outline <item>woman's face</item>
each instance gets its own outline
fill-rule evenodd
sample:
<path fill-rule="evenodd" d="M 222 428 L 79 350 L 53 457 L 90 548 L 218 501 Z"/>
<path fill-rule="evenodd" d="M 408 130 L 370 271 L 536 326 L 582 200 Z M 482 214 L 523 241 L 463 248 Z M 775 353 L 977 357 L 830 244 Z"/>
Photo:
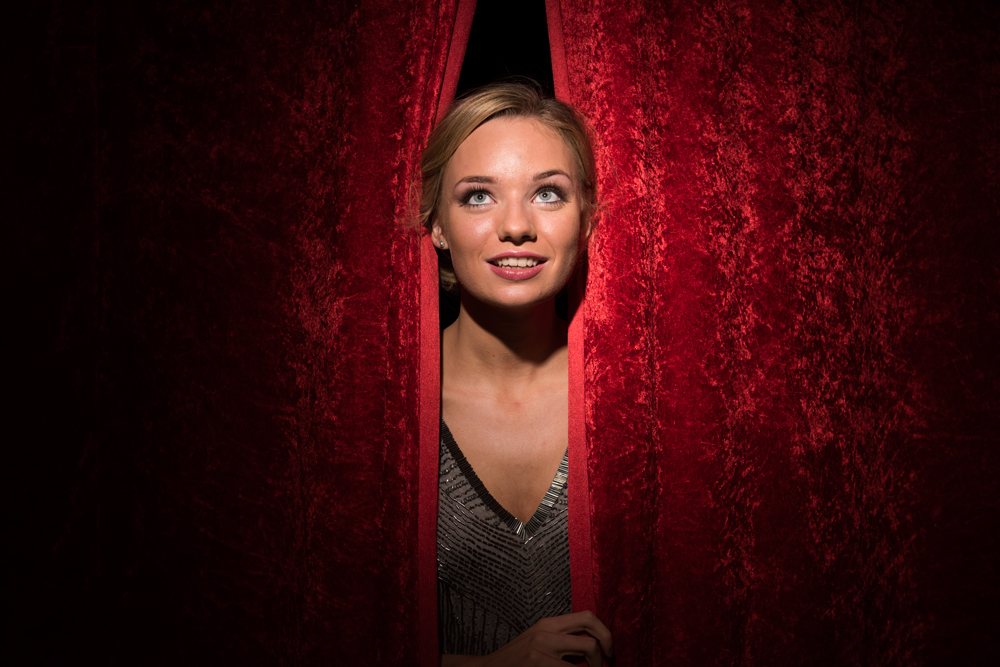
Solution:
<path fill-rule="evenodd" d="M 498 118 L 481 125 L 460 146 L 445 168 L 439 209 L 432 235 L 438 248 L 443 240 L 451 255 L 453 266 L 463 292 L 485 303 L 503 307 L 527 306 L 554 297 L 567 283 L 590 230 L 588 221 L 582 219 L 581 198 L 573 153 L 560 136 L 536 120 L 523 118 Z"/>

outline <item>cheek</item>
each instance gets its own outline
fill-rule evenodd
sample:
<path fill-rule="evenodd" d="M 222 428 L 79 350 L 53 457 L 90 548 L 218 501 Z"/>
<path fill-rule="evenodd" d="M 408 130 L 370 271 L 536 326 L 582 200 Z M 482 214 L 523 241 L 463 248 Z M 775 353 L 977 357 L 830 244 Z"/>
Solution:
<path fill-rule="evenodd" d="M 578 253 L 584 238 L 584 231 L 582 228 L 579 215 L 574 214 L 561 221 L 560 228 L 557 234 L 561 246 L 565 252 L 569 252 Z"/>
<path fill-rule="evenodd" d="M 485 244 L 491 235 L 492 231 L 492 222 L 488 219 L 478 218 L 474 220 L 457 216 L 452 216 L 453 223 L 450 228 L 450 236 L 453 242 L 464 250 L 469 251 L 477 250 Z"/>
<path fill-rule="evenodd" d="M 485 240 L 481 224 L 474 224 L 470 221 L 453 218 L 454 224 L 450 227 L 448 237 L 452 263 L 457 272 L 461 272 L 463 266 L 469 266 L 478 262 Z"/>

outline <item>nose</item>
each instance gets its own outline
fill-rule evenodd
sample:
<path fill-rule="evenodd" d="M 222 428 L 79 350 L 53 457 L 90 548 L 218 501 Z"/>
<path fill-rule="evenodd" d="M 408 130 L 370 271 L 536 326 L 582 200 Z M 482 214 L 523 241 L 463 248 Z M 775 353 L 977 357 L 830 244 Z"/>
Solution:
<path fill-rule="evenodd" d="M 518 244 L 535 239 L 536 234 L 532 211 L 526 206 L 512 203 L 500 212 L 501 217 L 498 227 L 498 233 L 501 240 L 508 241 Z"/>

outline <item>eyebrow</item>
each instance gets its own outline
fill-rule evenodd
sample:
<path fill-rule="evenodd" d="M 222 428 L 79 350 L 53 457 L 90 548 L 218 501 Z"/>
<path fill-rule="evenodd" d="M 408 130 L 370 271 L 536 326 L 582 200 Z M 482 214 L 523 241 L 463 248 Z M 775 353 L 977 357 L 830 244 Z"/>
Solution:
<path fill-rule="evenodd" d="M 498 183 L 497 179 L 487 176 L 482 176 L 474 175 L 465 177 L 459 180 L 457 184 L 466 183 L 479 183 L 494 184 Z"/>
<path fill-rule="evenodd" d="M 562 170 L 558 169 L 548 170 L 549 171 L 542 172 L 536 175 L 533 180 L 536 181 L 543 180 L 552 176 L 559 175 L 565 176 L 568 179 L 572 180 L 569 174 Z"/>

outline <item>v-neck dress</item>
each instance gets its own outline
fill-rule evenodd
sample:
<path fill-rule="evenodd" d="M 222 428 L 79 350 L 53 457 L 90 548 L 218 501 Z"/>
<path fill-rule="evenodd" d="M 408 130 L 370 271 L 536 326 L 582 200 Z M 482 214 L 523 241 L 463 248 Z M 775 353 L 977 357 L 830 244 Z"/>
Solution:
<path fill-rule="evenodd" d="M 568 533 L 568 501 L 567 490 L 568 454 L 564 456 L 550 487 L 532 518 L 525 524 L 507 512 L 489 493 L 465 458 L 443 420 L 441 428 L 437 538 L 439 639 L 441 654 L 485 655 L 500 649 L 542 618 L 570 613 L 572 609 Z"/>

